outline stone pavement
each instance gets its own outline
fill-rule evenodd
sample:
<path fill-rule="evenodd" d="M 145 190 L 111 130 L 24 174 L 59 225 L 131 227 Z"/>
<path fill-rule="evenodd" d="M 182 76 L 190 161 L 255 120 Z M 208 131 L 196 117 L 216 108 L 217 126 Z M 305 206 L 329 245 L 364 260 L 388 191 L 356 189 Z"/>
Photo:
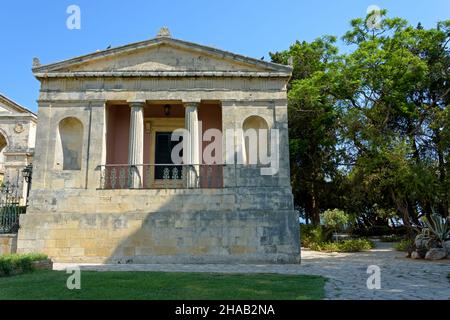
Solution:
<path fill-rule="evenodd" d="M 450 271 L 450 260 L 443 260 L 436 262 L 406 259 L 403 253 L 394 251 L 390 243 L 377 243 L 376 248 L 370 251 L 358 253 L 326 253 L 314 252 L 303 248 L 301 265 L 179 265 L 175 264 L 147 265 L 80 265 L 82 270 L 103 271 L 137 271 L 189 272 L 250 273 L 306 274 L 326 276 L 329 280 L 326 286 L 326 299 L 379 299 L 394 300 L 405 299 L 409 300 L 424 299 L 431 299 L 450 300 L 450 281 L 446 278 Z M 367 269 L 371 265 L 378 265 L 381 270 L 381 290 L 368 290 L 366 283 L 368 278 Z M 73 265 L 67 264 L 54 264 L 55 270 L 62 270 Z"/>

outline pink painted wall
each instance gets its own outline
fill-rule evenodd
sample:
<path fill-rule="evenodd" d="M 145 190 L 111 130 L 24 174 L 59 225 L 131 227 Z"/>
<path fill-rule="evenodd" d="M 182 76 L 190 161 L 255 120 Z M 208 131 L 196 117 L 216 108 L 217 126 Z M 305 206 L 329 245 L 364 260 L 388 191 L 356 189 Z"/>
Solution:
<path fill-rule="evenodd" d="M 129 130 L 130 122 L 130 108 L 126 105 L 109 105 L 107 108 L 107 164 L 111 165 L 128 164 L 128 159 Z M 213 128 L 222 131 L 222 109 L 220 104 L 206 103 L 200 104 L 198 115 L 199 119 L 202 123 L 202 130 L 201 137 L 209 129 Z M 164 115 L 164 105 L 147 105 L 144 110 L 144 118 L 184 118 L 185 113 L 183 105 L 171 105 L 171 112 L 169 116 Z M 201 168 L 201 186 L 221 188 L 223 185 L 222 177 L 223 175 L 221 167 L 213 166 L 209 168 L 205 166 Z M 150 164 L 150 133 L 145 132 L 144 137 L 144 164 Z M 202 138 L 202 150 L 201 158 L 203 164 L 203 151 L 210 142 L 203 142 Z M 220 148 L 216 151 L 222 156 L 222 143 L 220 143 Z"/>
<path fill-rule="evenodd" d="M 207 129 L 217 129 L 222 131 L 222 108 L 220 104 L 205 104 L 200 104 L 198 115 L 199 119 L 202 123 L 202 138 Z M 200 169 L 200 186 L 210 188 L 223 188 L 223 168 L 219 166 L 202 166 Z M 202 140 L 202 156 L 201 154 L 202 163 L 205 164 L 203 157 L 203 151 L 211 142 L 206 141 L 206 142 Z M 220 156 L 221 162 L 216 164 L 222 164 L 223 161 L 222 156 L 222 140 L 220 146 L 216 151 Z"/>
<path fill-rule="evenodd" d="M 129 127 L 130 123 L 130 108 L 126 105 L 113 105 L 107 107 L 107 164 L 127 164 L 128 162 Z"/>
<path fill-rule="evenodd" d="M 222 109 L 220 104 L 200 104 L 198 115 L 199 121 L 202 121 L 202 138 L 204 134 L 208 129 L 217 129 L 222 131 Z M 211 142 L 206 142 L 202 140 L 202 157 L 203 151 Z M 218 151 L 221 156 L 222 153 L 222 147 Z M 222 141 L 219 145 L 222 146 Z M 203 160 L 203 156 L 201 159 Z"/>
<path fill-rule="evenodd" d="M 107 164 L 128 164 L 128 159 L 129 128 L 130 122 L 130 108 L 126 105 L 109 105 L 107 108 Z M 208 103 L 202 103 L 199 108 L 198 117 L 202 124 L 202 129 L 201 138 L 208 129 L 214 128 L 222 131 L 222 109 L 220 104 Z M 144 118 L 184 118 L 185 112 L 183 105 L 171 104 L 171 112 L 169 116 L 164 115 L 164 104 L 159 105 L 147 105 L 144 110 Z M 144 164 L 150 164 L 150 133 L 145 132 L 144 139 Z M 203 155 L 203 151 L 210 142 L 202 142 L 201 155 Z M 222 148 L 217 151 L 222 155 Z"/>

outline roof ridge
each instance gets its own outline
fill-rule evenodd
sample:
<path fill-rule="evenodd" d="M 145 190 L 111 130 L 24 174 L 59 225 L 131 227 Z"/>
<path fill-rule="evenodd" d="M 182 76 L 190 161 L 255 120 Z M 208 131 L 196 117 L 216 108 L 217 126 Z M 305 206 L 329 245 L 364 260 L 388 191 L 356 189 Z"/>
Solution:
<path fill-rule="evenodd" d="M 32 68 L 33 73 L 51 72 L 56 69 L 63 66 L 81 63 L 85 62 L 86 60 L 106 57 L 123 51 L 134 50 L 147 47 L 148 46 L 162 44 L 173 44 L 190 48 L 206 51 L 213 55 L 220 55 L 225 56 L 232 60 L 236 60 L 243 63 L 256 65 L 270 69 L 276 72 L 292 72 L 292 67 L 271 62 L 265 61 L 224 50 L 187 41 L 163 36 L 152 39 L 128 44 L 117 47 L 91 53 L 49 64 L 41 65 L 37 65 Z"/>

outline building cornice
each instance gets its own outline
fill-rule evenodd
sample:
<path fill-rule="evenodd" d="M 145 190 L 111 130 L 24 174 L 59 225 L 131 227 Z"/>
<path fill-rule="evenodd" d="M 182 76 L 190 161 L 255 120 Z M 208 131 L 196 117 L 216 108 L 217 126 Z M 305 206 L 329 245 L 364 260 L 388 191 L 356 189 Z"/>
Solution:
<path fill-rule="evenodd" d="M 279 78 L 288 79 L 291 77 L 291 73 L 279 72 L 262 72 L 228 71 L 148 71 L 99 71 L 101 72 L 93 71 L 85 71 L 83 72 L 39 72 L 35 73 L 36 78 L 40 79 L 53 78 L 105 78 L 109 77 L 113 78 L 117 77 L 126 78 L 154 78 L 156 77 L 161 78 L 182 77 L 187 78 L 185 77 L 229 78 Z"/>

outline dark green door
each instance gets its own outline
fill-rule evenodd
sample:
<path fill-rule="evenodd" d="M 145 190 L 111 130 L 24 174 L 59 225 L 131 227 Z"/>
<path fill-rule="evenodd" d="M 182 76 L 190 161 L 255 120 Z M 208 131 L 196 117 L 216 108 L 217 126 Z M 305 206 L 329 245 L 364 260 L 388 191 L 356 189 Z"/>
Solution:
<path fill-rule="evenodd" d="M 164 179 L 164 173 L 168 169 L 170 179 L 175 179 L 173 178 L 181 179 L 181 174 L 182 166 L 162 166 L 167 165 L 174 164 L 171 157 L 172 151 L 176 145 L 178 145 L 182 141 L 171 141 L 172 132 L 156 132 L 155 158 L 155 179 L 159 180 Z"/>

